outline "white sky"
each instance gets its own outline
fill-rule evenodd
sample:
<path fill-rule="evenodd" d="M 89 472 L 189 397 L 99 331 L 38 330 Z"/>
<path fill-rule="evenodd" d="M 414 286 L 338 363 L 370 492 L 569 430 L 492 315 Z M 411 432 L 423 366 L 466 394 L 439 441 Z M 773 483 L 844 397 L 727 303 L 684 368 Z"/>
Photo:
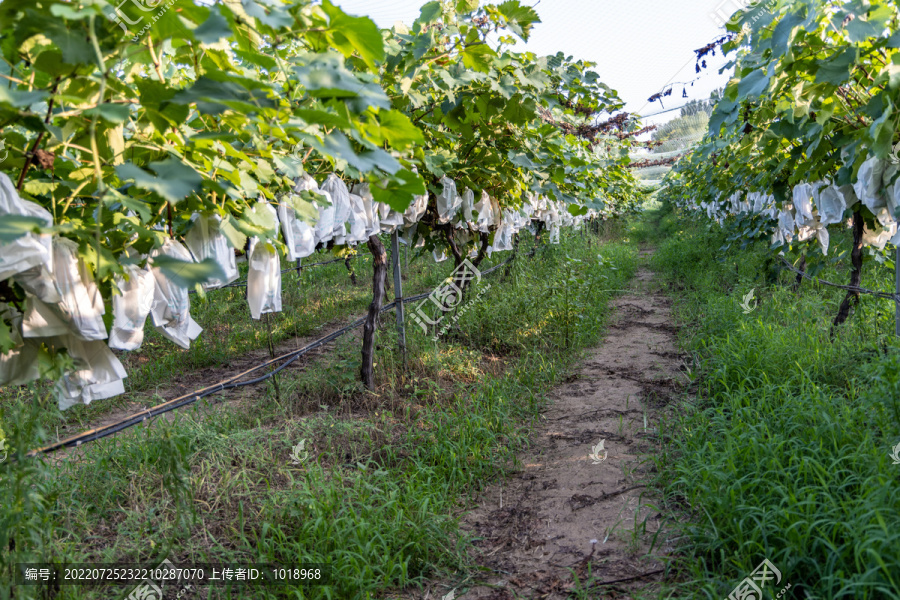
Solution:
<path fill-rule="evenodd" d="M 576 58 L 594 62 L 602 81 L 617 91 L 626 104 L 626 110 L 646 116 L 663 110 L 658 101 L 649 105 L 646 100 L 669 82 L 688 82 L 700 76 L 693 86 L 676 85 L 671 96 L 662 99 L 666 109 L 678 107 L 692 99 L 705 99 L 713 89 L 725 86 L 729 74 L 718 75 L 718 69 L 724 62 L 718 50 L 716 57 L 708 57 L 709 68 L 696 75 L 693 50 L 704 46 L 723 33 L 709 15 L 721 6 L 731 14 L 734 0 L 525 0 L 523 4 L 537 3 L 535 7 L 543 22 L 533 27 L 531 39 L 525 48 L 540 55 L 554 54 L 561 51 Z M 381 27 L 390 28 L 397 20 L 409 24 L 415 19 L 426 0 L 333 0 L 348 13 L 369 16 Z M 680 115 L 678 110 L 645 119 L 644 124 L 662 123 Z M 687 87 L 688 99 L 682 98 L 682 90 Z"/>

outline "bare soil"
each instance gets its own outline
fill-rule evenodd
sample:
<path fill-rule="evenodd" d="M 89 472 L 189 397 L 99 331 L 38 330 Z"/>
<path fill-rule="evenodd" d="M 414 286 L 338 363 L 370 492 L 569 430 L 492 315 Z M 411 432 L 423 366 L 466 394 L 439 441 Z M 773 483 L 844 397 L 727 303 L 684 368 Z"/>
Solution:
<path fill-rule="evenodd" d="M 646 592 L 662 579 L 663 565 L 657 558 L 669 552 L 664 531 L 651 549 L 652 540 L 662 525 L 662 517 L 646 490 L 644 479 L 653 467 L 647 458 L 656 445 L 656 425 L 671 397 L 687 385 L 671 322 L 669 300 L 652 290 L 652 273 L 642 268 L 631 285 L 633 291 L 612 301 L 615 312 L 605 343 L 593 350 L 569 378 L 552 392 L 542 427 L 535 433 L 534 444 L 520 459 L 524 468 L 514 476 L 487 488 L 475 509 L 462 517 L 462 527 L 476 539 L 471 555 L 487 575 L 454 584 L 435 583 L 413 597 L 432 599 L 485 600 L 587 598 L 631 598 L 637 588 Z M 589 456 L 602 439 L 605 447 L 593 461 Z"/>

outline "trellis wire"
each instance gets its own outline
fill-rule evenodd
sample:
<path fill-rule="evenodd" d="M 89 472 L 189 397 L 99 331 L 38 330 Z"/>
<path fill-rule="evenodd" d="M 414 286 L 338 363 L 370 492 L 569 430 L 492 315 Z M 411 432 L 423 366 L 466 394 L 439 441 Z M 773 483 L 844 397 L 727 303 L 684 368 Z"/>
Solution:
<path fill-rule="evenodd" d="M 891 293 L 875 291 L 856 286 L 850 286 L 832 283 L 810 275 L 796 268 L 789 262 L 782 257 L 778 257 L 787 269 L 805 278 L 817 283 L 855 293 L 874 296 L 878 298 L 891 300 L 900 304 L 900 293 Z"/>

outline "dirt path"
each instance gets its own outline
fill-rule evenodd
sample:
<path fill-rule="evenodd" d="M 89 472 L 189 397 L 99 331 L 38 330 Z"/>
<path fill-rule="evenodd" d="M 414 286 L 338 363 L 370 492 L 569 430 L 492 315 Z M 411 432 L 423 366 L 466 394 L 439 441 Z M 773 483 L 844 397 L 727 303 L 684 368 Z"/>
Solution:
<path fill-rule="evenodd" d="M 631 286 L 632 292 L 613 301 L 615 313 L 606 339 L 563 384 L 550 393 L 551 404 L 533 447 L 521 458 L 524 468 L 519 474 L 486 490 L 479 507 L 463 518 L 463 528 L 480 538 L 473 556 L 491 574 L 474 588 L 472 581 L 461 583 L 456 591 L 439 585 L 427 592 L 433 599 L 502 600 L 517 598 L 558 599 L 572 596 L 579 587 L 573 580 L 572 569 L 584 583 L 590 571 L 594 583 L 582 598 L 629 598 L 629 589 L 645 588 L 661 578 L 662 563 L 645 557 L 662 520 L 642 484 L 642 476 L 652 468 L 639 455 L 652 452 L 659 409 L 687 383 L 676 345 L 667 298 L 651 291 L 652 272 L 641 268 Z M 605 446 L 595 461 L 588 457 L 602 438 Z M 658 546 L 666 536 L 661 535 L 653 554 L 669 550 Z"/>

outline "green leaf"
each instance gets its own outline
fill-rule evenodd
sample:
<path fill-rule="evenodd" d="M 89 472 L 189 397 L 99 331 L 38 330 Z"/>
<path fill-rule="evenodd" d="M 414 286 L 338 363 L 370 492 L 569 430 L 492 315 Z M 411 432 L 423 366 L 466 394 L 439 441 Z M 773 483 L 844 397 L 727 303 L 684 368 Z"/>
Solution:
<path fill-rule="evenodd" d="M 850 42 L 854 44 L 865 41 L 870 38 L 875 38 L 879 37 L 881 32 L 884 28 L 884 23 L 870 22 L 858 17 L 847 23 L 846 29 Z"/>
<path fill-rule="evenodd" d="M 219 224 L 219 230 L 226 238 L 232 247 L 235 248 L 241 249 L 245 247 L 247 240 L 247 236 L 237 229 L 235 225 L 236 219 L 230 215 L 225 215 Z"/>
<path fill-rule="evenodd" d="M 302 176 L 305 171 L 301 162 L 292 156 L 284 158 L 276 156 L 272 159 L 278 170 L 285 175 L 293 179 Z"/>
<path fill-rule="evenodd" d="M 414 125 L 406 115 L 395 110 L 390 111 L 381 111 L 379 114 L 382 134 L 395 149 L 401 150 L 415 144 L 424 144 L 424 137 L 422 131 Z"/>
<path fill-rule="evenodd" d="M 882 115 L 873 122 L 869 129 L 870 135 L 873 141 L 872 150 L 879 158 L 886 159 L 891 152 L 894 133 L 893 123 L 891 118 L 893 115 L 893 106 L 889 98 L 886 98 L 887 104 Z"/>
<path fill-rule="evenodd" d="M 196 103 L 198 110 L 203 114 L 217 115 L 229 109 L 238 110 L 248 113 L 257 113 L 266 108 L 275 108 L 275 102 L 267 97 L 267 93 L 263 90 L 256 89 L 250 90 L 232 80 L 228 81 L 218 81 L 207 75 L 201 77 L 189 88 L 174 95 L 171 102 L 179 104 L 189 104 Z"/>
<path fill-rule="evenodd" d="M 60 22 L 54 22 L 49 25 L 45 35 L 53 41 L 60 49 L 64 61 L 69 64 L 75 65 L 77 64 L 96 63 L 97 57 L 91 45 L 87 40 L 87 36 L 83 32 L 79 32 L 73 29 L 71 30 L 65 26 Z"/>
<path fill-rule="evenodd" d="M 193 32 L 195 39 L 205 44 L 215 44 L 221 40 L 231 37 L 232 32 L 227 20 L 221 14 L 218 6 L 214 5 L 210 7 L 210 14 L 206 21 L 196 28 Z"/>
<path fill-rule="evenodd" d="M 352 146 L 347 136 L 340 132 L 333 132 L 325 137 L 324 144 L 312 139 L 309 144 L 322 154 L 335 159 L 344 161 L 357 170 L 364 173 L 379 169 L 392 175 L 401 169 L 400 165 L 394 157 L 380 148 L 357 152 Z"/>
<path fill-rule="evenodd" d="M 290 14 L 282 7 L 281 3 L 276 3 L 269 0 L 262 0 L 262 3 L 255 0 L 241 0 L 241 4 L 246 14 L 259 20 L 260 22 L 273 28 L 280 28 L 289 27 L 294 21 Z"/>
<path fill-rule="evenodd" d="M 816 73 L 816 82 L 819 83 L 823 82 L 835 85 L 841 85 L 849 79 L 851 67 L 857 59 L 857 49 L 854 45 L 846 48 L 830 59 L 825 59 L 816 61 L 819 67 Z"/>
<path fill-rule="evenodd" d="M 5 85 L 0 85 L 0 103 L 5 103 L 17 108 L 25 107 L 37 102 L 41 102 L 47 98 L 47 94 L 41 91 L 27 92 L 9 88 Z"/>
<path fill-rule="evenodd" d="M 12 330 L 9 324 L 8 325 L 4 319 L 0 319 L 0 353 L 6 353 L 15 348 L 17 344 L 14 341 L 11 336 Z"/>
<path fill-rule="evenodd" d="M 6 214 L 0 221 L 0 242 L 5 243 L 9 243 L 25 235 L 30 232 L 39 231 L 45 224 L 41 219 L 37 218 L 11 214 Z"/>
<path fill-rule="evenodd" d="M 33 179 L 26 182 L 23 189 L 26 193 L 32 196 L 46 195 L 50 195 L 53 191 L 57 189 L 60 185 L 58 181 L 52 181 L 37 179 Z"/>
<path fill-rule="evenodd" d="M 740 98 L 756 98 L 763 94 L 768 88 L 770 80 L 769 76 L 762 70 L 756 70 L 741 79 L 738 85 L 738 93 Z"/>
<path fill-rule="evenodd" d="M 427 192 L 423 180 L 419 175 L 408 170 L 404 169 L 397 172 L 393 178 L 380 182 L 373 183 L 370 187 L 373 197 L 377 201 L 386 204 L 398 212 L 404 212 L 414 200 L 414 198 Z"/>
<path fill-rule="evenodd" d="M 85 110 L 82 115 L 90 117 L 98 115 L 103 119 L 111 123 L 116 124 L 122 123 L 129 119 L 131 113 L 129 104 L 117 104 L 103 103 L 98 106 Z"/>
<path fill-rule="evenodd" d="M 149 163 L 150 168 L 160 177 L 154 177 L 130 162 L 114 167 L 121 180 L 133 179 L 137 187 L 155 192 L 171 203 L 175 204 L 201 188 L 203 177 L 188 165 L 170 157 L 166 161 Z"/>
<path fill-rule="evenodd" d="M 477 71 L 487 73 L 490 69 L 492 59 L 496 57 L 496 53 L 485 43 L 480 42 L 467 46 L 461 54 L 463 61 L 464 67 Z"/>
<path fill-rule="evenodd" d="M 456 12 L 462 14 L 473 12 L 478 9 L 480 2 L 479 0 L 458 0 L 456 6 Z"/>
<path fill-rule="evenodd" d="M 223 279 L 225 275 L 220 265 L 213 259 L 209 258 L 199 263 L 184 261 L 165 255 L 158 255 L 152 259 L 152 266 L 159 269 L 165 277 L 180 287 L 191 288 L 198 284 L 203 284 Z"/>
<path fill-rule="evenodd" d="M 520 0 L 508 0 L 497 7 L 500 12 L 505 18 L 507 22 L 507 27 L 524 41 L 528 42 L 533 25 L 541 22 L 537 13 L 532 7 L 526 6 L 522 6 Z"/>
<path fill-rule="evenodd" d="M 367 65 L 374 69 L 377 63 L 383 61 L 385 55 L 383 38 L 380 31 L 373 21 L 366 17 L 351 17 L 335 6 L 328 0 L 323 0 L 322 9 L 329 16 L 332 42 L 345 56 L 350 57 L 356 51 Z"/>
<path fill-rule="evenodd" d="M 314 193 L 308 190 L 305 190 L 298 194 L 293 194 L 282 200 L 293 208 L 298 218 L 307 223 L 313 225 L 317 224 L 319 212 L 316 204 L 326 204 L 325 197 Z"/>
<path fill-rule="evenodd" d="M 126 209 L 133 211 L 138 215 L 142 222 L 146 223 L 150 221 L 152 214 L 149 205 L 142 201 L 122 193 L 115 189 L 109 188 L 103 198 L 104 203 L 108 205 L 114 205 L 117 203 Z"/>
<path fill-rule="evenodd" d="M 431 1 L 422 6 L 420 10 L 420 15 L 416 22 L 425 25 L 433 23 L 439 20 L 442 15 L 442 9 L 439 1 Z"/>
<path fill-rule="evenodd" d="M 91 6 L 78 10 L 64 4 L 55 4 L 50 7 L 50 14 L 69 20 L 80 20 L 88 18 L 92 15 L 97 16 L 99 12 L 94 8 L 98 5 Z"/>

